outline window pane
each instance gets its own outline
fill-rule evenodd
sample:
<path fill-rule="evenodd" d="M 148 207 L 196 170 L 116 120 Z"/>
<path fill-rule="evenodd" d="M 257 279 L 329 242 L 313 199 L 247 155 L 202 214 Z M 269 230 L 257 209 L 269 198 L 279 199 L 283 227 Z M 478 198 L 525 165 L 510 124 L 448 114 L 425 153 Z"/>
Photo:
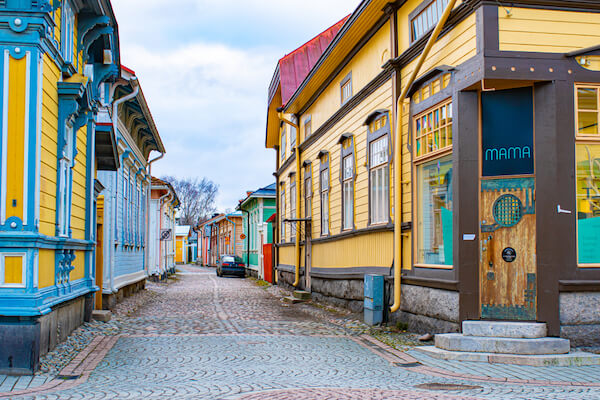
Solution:
<path fill-rule="evenodd" d="M 351 155 L 346 157 L 345 157 L 343 161 L 343 180 L 352 179 L 353 175 L 353 156 Z"/>
<path fill-rule="evenodd" d="M 578 112 L 578 134 L 598 134 L 598 112 Z"/>
<path fill-rule="evenodd" d="M 447 156 L 440 159 L 425 163 L 417 167 L 417 262 L 421 264 L 440 265 L 452 265 L 453 244 L 452 209 L 452 156 Z"/>
<path fill-rule="evenodd" d="M 599 241 L 600 235 L 600 144 L 578 144 L 576 147 L 577 169 L 577 183 L 576 187 L 577 205 L 577 226 L 578 260 L 578 264 L 596 264 L 600 263 L 600 245 Z"/>
<path fill-rule="evenodd" d="M 597 89 L 591 88 L 577 88 L 577 94 L 578 110 L 598 110 L 598 100 Z"/>

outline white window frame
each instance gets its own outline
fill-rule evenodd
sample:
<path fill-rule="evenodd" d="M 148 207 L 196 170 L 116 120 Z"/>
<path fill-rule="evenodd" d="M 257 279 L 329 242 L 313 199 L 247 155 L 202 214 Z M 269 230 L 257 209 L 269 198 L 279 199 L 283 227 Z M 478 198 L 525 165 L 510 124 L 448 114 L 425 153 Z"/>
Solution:
<path fill-rule="evenodd" d="M 281 242 L 285 242 L 286 233 L 284 219 L 285 219 L 286 211 L 286 205 L 285 198 L 286 200 L 285 191 L 285 186 L 282 185 L 281 187 L 280 204 L 281 209 L 280 218 L 281 218 L 280 225 L 280 240 Z"/>
<path fill-rule="evenodd" d="M 385 134 L 369 143 L 369 159 L 370 189 L 370 205 L 369 209 L 370 215 L 370 222 L 372 225 L 379 224 L 384 224 L 389 222 L 389 199 L 390 195 L 389 174 L 389 135 Z M 381 148 L 377 149 L 378 144 Z"/>
<path fill-rule="evenodd" d="M 60 179 L 58 191 L 59 199 L 59 205 L 58 232 L 60 237 L 69 237 L 70 231 L 72 200 L 71 196 L 72 188 L 72 177 L 73 173 L 72 168 L 74 164 L 74 142 L 75 140 L 74 129 L 71 123 L 67 121 L 65 128 L 65 145 L 62 151 L 62 157 L 59 163 L 60 174 Z"/>
<path fill-rule="evenodd" d="M 281 160 L 285 160 L 286 158 L 286 131 L 285 124 L 284 124 L 281 135 L 281 144 L 280 148 L 281 154 L 280 156 Z"/>
<path fill-rule="evenodd" d="M 294 153 L 295 146 L 297 145 L 297 128 L 291 125 L 289 127 L 290 133 L 290 137 L 289 144 L 290 154 Z M 297 124 L 297 118 L 294 116 L 291 117 L 291 122 Z"/>
<path fill-rule="evenodd" d="M 64 0 L 62 10 L 61 42 L 61 55 L 66 63 L 73 63 L 74 47 L 74 41 L 75 15 L 69 0 Z"/>
<path fill-rule="evenodd" d="M 329 207 L 329 193 L 330 187 L 329 166 L 320 172 L 321 190 L 320 196 L 321 202 L 321 235 L 329 235 L 330 230 L 329 229 L 330 218 L 329 217 L 330 212 Z"/>
<path fill-rule="evenodd" d="M 0 253 L 0 287 L 5 288 L 27 288 L 27 253 L 21 252 L 7 252 L 5 253 Z M 22 267 L 22 283 L 19 284 L 11 283 L 6 284 L 4 281 L 5 279 L 5 257 L 21 257 Z"/>
<path fill-rule="evenodd" d="M 305 187 L 305 217 L 307 218 L 311 218 L 312 220 L 312 199 L 313 195 L 312 190 L 312 175 L 304 179 Z"/>
<path fill-rule="evenodd" d="M 352 153 L 342 159 L 342 193 L 344 205 L 343 215 L 343 230 L 351 230 L 354 226 L 354 157 Z"/>
<path fill-rule="evenodd" d="M 290 188 L 290 214 L 289 219 L 295 219 L 296 217 L 296 185 L 291 183 Z M 292 241 L 295 240 L 296 236 L 296 228 L 295 223 L 290 223 L 290 237 Z"/>

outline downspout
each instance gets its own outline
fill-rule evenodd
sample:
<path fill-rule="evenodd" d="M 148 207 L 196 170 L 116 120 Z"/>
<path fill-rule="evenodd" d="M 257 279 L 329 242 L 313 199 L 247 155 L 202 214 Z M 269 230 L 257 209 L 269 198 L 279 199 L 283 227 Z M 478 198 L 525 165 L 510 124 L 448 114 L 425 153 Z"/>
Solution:
<path fill-rule="evenodd" d="M 295 218 L 298 220 L 300 219 L 301 185 L 300 168 L 301 170 L 300 149 L 296 142 L 295 150 L 296 162 L 296 214 Z M 296 288 L 300 282 L 300 273 L 301 255 L 300 248 L 299 221 L 296 221 L 295 250 L 295 281 L 291 284 Z M 299 126 L 296 124 L 290 121 L 283 116 L 283 112 L 279 112 L 279 118 L 280 120 L 296 129 L 296 139 L 297 143 L 300 133 Z"/>
<path fill-rule="evenodd" d="M 139 91 L 139 83 L 137 78 L 133 77 L 129 82 L 133 88 L 133 92 L 128 95 L 118 99 L 113 102 L 113 108 L 111 118 L 114 130 L 118 132 L 118 106 L 125 102 L 130 100 L 134 98 L 138 95 Z M 111 243 L 111 248 L 113 248 L 113 257 L 111 257 L 110 272 L 110 288 L 112 293 L 118 292 L 115 286 L 114 272 L 115 270 L 114 244 Z M 115 207 L 113 207 L 115 212 L 113 218 L 113 222 L 116 223 L 116 210 L 117 204 L 115 196 Z M 118 184 L 116 176 L 114 181 Z M 115 195 L 116 197 L 116 190 Z"/>
<path fill-rule="evenodd" d="M 395 217 L 394 220 L 394 303 L 390 308 L 390 312 L 395 312 L 400 308 L 401 300 L 401 284 L 402 256 L 401 252 L 402 240 L 402 203 L 401 199 L 402 191 L 401 149 L 402 131 L 402 106 L 404 99 L 419 73 L 433 46 L 437 40 L 448 18 L 456 3 L 456 0 L 450 0 L 435 28 L 420 57 L 416 66 L 405 85 L 397 102 L 397 121 L 394 134 L 394 210 Z"/>

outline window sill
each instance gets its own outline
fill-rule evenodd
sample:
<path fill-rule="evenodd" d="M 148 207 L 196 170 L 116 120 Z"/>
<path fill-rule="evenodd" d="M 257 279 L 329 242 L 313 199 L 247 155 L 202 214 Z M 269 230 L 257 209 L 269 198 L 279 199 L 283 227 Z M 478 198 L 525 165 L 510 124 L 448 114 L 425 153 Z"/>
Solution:
<path fill-rule="evenodd" d="M 440 269 L 449 270 L 453 269 L 453 265 L 447 265 L 427 264 L 414 264 L 414 268 L 419 268 L 436 269 Z"/>

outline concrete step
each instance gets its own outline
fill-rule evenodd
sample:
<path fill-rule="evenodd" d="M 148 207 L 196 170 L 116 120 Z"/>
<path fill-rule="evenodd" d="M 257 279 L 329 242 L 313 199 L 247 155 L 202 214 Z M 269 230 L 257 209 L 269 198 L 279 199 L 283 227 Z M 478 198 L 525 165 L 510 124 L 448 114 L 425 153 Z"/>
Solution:
<path fill-rule="evenodd" d="M 514 322 L 496 321 L 463 321 L 462 326 L 463 336 L 493 337 L 512 338 L 542 338 L 547 336 L 547 328 L 545 323 Z"/>
<path fill-rule="evenodd" d="M 293 293 L 293 297 L 294 297 L 301 300 L 310 300 L 311 298 L 311 293 L 306 291 L 296 290 Z"/>
<path fill-rule="evenodd" d="M 435 335 L 435 346 L 440 349 L 452 351 L 512 354 L 522 355 L 563 354 L 569 353 L 570 349 L 570 343 L 568 339 L 555 338 L 551 337 L 527 339 L 519 338 L 509 338 L 466 336 L 454 333 Z"/>
<path fill-rule="evenodd" d="M 434 346 L 422 346 L 414 348 L 416 351 L 436 359 L 460 361 L 467 361 L 518 365 L 537 366 L 559 366 L 563 367 L 576 366 L 600 365 L 600 355 L 584 352 L 574 352 L 567 354 L 533 355 L 500 354 L 494 353 L 451 351 L 440 349 Z"/>
<path fill-rule="evenodd" d="M 306 301 L 292 296 L 287 296 L 289 297 L 283 297 L 283 302 L 288 303 L 294 304 L 298 303 L 302 303 Z"/>
<path fill-rule="evenodd" d="M 107 310 L 93 310 L 92 313 L 92 318 L 98 321 L 103 322 L 109 322 L 112 316 L 111 311 Z"/>

